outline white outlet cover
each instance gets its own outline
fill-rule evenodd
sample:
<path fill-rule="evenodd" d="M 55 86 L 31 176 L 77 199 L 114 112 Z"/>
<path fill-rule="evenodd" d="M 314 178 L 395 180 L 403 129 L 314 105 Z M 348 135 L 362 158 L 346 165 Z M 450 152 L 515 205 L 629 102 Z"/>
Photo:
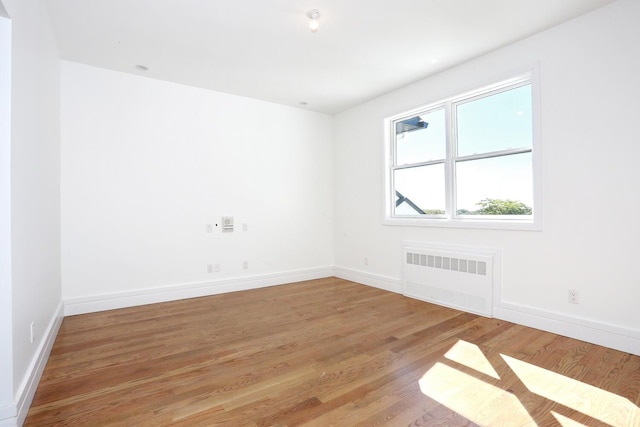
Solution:
<path fill-rule="evenodd" d="M 234 220 L 232 216 L 223 216 L 222 219 L 222 231 L 225 232 L 233 232 L 234 228 Z"/>

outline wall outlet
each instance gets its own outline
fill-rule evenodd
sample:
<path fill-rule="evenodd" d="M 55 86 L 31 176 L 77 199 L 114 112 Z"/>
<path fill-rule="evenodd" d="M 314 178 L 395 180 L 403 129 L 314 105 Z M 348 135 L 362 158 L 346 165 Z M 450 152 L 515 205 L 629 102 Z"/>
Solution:
<path fill-rule="evenodd" d="M 368 260 L 368 259 L 366 256 L 364 259 L 364 265 L 367 266 L 369 265 Z"/>
<path fill-rule="evenodd" d="M 243 261 L 243 269 L 248 269 L 248 261 Z"/>
<path fill-rule="evenodd" d="M 568 290 L 568 299 L 569 303 L 575 304 L 579 304 L 579 294 L 578 290 L 573 289 L 569 289 L 571 290 Z"/>
<path fill-rule="evenodd" d="M 220 264 L 216 263 L 215 265 L 214 263 L 214 272 L 220 272 Z"/>
<path fill-rule="evenodd" d="M 207 267 L 207 272 L 209 273 L 213 273 L 214 271 L 214 265 L 212 264 L 208 264 Z"/>
<path fill-rule="evenodd" d="M 35 322 L 31 322 L 30 327 L 30 342 L 33 343 L 34 343 L 35 339 Z"/>
<path fill-rule="evenodd" d="M 234 230 L 234 218 L 231 216 L 223 216 L 222 219 L 222 231 L 225 232 L 233 232 Z"/>

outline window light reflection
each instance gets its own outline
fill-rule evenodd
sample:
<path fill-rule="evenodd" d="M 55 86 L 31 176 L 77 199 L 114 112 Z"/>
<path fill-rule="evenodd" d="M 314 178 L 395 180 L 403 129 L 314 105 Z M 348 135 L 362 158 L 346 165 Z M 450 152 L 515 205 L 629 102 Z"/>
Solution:
<path fill-rule="evenodd" d="M 504 360 L 530 391 L 541 396 L 575 410 L 613 426 L 640 426 L 640 409 L 628 400 L 615 394 L 536 366 L 505 355 L 501 355 Z"/>
<path fill-rule="evenodd" d="M 422 393 L 444 405 L 473 422 L 482 426 L 536 426 L 534 421 L 515 395 L 442 363 L 437 363 L 418 381 Z"/>
<path fill-rule="evenodd" d="M 551 413 L 562 427 L 590 427 L 584 424 L 583 424 L 564 416 L 553 411 L 551 411 Z"/>
<path fill-rule="evenodd" d="M 527 397 L 505 391 L 500 387 L 501 379 L 478 345 L 460 340 L 445 353 L 445 358 L 477 371 L 478 375 L 470 375 L 439 361 L 424 374 L 419 383 L 422 393 L 477 424 L 483 426 L 537 426 L 536 422 L 519 400 Z M 615 394 L 500 353 L 502 358 L 528 391 L 568 409 L 579 412 L 591 418 L 615 427 L 640 427 L 640 408 L 627 399 Z M 587 426 L 555 411 L 549 411 L 562 427 L 584 427 Z M 482 380 L 480 373 L 496 379 L 495 385 Z"/>
<path fill-rule="evenodd" d="M 476 370 L 494 378 L 499 380 L 501 378 L 498 374 L 477 345 L 461 340 L 459 340 L 445 355 L 446 358 Z"/>

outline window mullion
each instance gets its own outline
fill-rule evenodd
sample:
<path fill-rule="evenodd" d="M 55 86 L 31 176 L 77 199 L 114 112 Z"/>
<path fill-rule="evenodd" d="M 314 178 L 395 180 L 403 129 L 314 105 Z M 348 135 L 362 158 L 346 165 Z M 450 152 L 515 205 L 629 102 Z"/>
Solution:
<path fill-rule="evenodd" d="M 391 150 L 389 154 L 389 159 L 391 166 L 389 170 L 389 178 L 390 190 L 388 196 L 390 210 L 389 214 L 392 216 L 395 215 L 395 208 L 396 192 L 395 173 L 394 173 L 397 166 L 397 136 L 395 130 L 395 122 L 393 122 L 393 126 L 388 129 L 389 134 L 389 138 L 393 141 L 391 145 Z"/>
<path fill-rule="evenodd" d="M 525 153 L 532 152 L 532 148 L 527 147 L 525 148 L 520 148 L 504 150 L 484 153 L 470 155 L 466 156 L 458 157 L 456 155 L 455 162 L 461 162 L 473 160 L 478 160 L 512 155 Z"/>
<path fill-rule="evenodd" d="M 423 162 L 393 166 L 392 170 L 406 169 L 418 167 L 427 166 L 445 163 L 447 159 L 437 159 L 439 160 L 434 160 Z"/>
<path fill-rule="evenodd" d="M 385 205 L 385 224 L 398 224 L 474 228 L 538 229 L 540 224 L 538 210 L 541 203 L 537 184 L 539 172 L 539 130 L 536 122 L 539 106 L 535 97 L 537 80 L 528 73 L 500 83 L 480 88 L 385 120 L 385 132 L 390 143 L 385 147 L 387 166 L 385 173 L 388 185 L 384 192 L 388 201 Z"/>
<path fill-rule="evenodd" d="M 446 192 L 446 206 L 449 218 L 451 219 L 455 217 L 455 212 L 456 208 L 455 204 L 456 196 L 455 169 L 455 164 L 454 160 L 457 154 L 457 150 L 456 143 L 457 139 L 456 124 L 456 117 L 454 109 L 451 102 L 447 102 L 445 108 L 445 114 L 447 126 L 447 130 L 446 137 L 447 141 L 446 148 L 445 178 Z"/>

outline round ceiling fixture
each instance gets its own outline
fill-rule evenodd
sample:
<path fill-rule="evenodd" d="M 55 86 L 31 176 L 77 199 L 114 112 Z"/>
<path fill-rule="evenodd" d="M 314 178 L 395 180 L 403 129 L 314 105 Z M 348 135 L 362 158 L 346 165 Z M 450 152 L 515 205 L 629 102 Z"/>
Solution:
<path fill-rule="evenodd" d="M 309 27 L 312 32 L 316 32 L 319 28 L 319 24 L 318 19 L 319 19 L 321 15 L 318 9 L 312 9 L 308 11 L 307 16 L 310 18 Z"/>

